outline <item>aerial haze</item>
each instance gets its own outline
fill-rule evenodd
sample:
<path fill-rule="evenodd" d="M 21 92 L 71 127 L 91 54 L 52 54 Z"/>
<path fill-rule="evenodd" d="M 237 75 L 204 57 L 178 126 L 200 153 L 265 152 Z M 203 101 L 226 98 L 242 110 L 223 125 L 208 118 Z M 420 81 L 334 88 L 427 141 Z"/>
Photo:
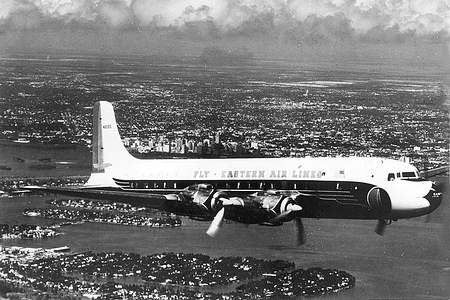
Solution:
<path fill-rule="evenodd" d="M 205 47 L 216 47 L 230 50 L 246 48 L 260 58 L 287 58 L 304 62 L 345 64 L 354 65 L 361 61 L 375 61 L 383 65 L 397 65 L 419 68 L 432 66 L 440 70 L 448 70 L 449 60 L 450 4 L 444 0 L 420 1 L 370 1 L 335 0 L 315 1 L 278 1 L 272 0 L 258 1 L 244 0 L 220 1 L 185 0 L 181 1 L 143 0 L 86 1 L 58 0 L 39 1 L 35 0 L 9 0 L 0 2 L 0 50 L 31 52 L 36 51 L 82 53 L 199 56 Z"/>

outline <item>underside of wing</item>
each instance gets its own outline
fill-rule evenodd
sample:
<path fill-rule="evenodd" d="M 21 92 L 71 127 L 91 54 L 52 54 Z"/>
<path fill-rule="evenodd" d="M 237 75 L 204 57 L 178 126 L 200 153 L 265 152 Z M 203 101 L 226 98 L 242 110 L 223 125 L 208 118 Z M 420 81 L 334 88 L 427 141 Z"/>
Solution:
<path fill-rule="evenodd" d="M 149 208 L 164 209 L 166 203 L 168 199 L 165 195 L 131 192 L 90 188 L 77 188 L 55 187 L 27 186 L 23 188 L 33 191 L 38 191 L 46 193 L 56 194 L 83 198 L 114 201 L 118 202 L 127 203 L 136 206 L 148 207 Z"/>

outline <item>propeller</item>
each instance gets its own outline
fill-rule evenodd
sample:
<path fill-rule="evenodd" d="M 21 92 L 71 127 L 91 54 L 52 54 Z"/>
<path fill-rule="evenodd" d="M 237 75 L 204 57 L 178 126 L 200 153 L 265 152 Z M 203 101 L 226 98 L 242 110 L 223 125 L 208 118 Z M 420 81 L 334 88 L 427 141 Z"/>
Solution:
<path fill-rule="evenodd" d="M 300 205 L 294 204 L 289 203 L 286 207 L 286 210 L 273 218 L 272 220 L 271 218 L 271 222 L 276 223 L 282 223 L 287 222 L 291 220 L 296 216 L 293 215 L 297 212 L 302 210 L 302 208 Z"/>
<path fill-rule="evenodd" d="M 297 235 L 297 244 L 300 245 L 304 244 L 305 240 L 305 236 L 303 224 L 301 220 L 296 213 L 302 210 L 302 206 L 291 202 L 285 204 L 284 212 L 283 211 L 270 220 L 270 223 L 282 223 L 290 221 L 294 219 L 296 221 Z M 244 202 L 242 198 L 236 197 L 227 198 L 218 196 L 214 202 L 215 203 L 221 203 L 221 209 L 217 212 L 212 221 L 206 232 L 210 237 L 215 237 L 218 233 L 223 224 L 226 208 L 232 206 L 245 206 Z"/>
<path fill-rule="evenodd" d="M 382 236 L 384 233 L 385 229 L 387 225 L 386 221 L 382 219 L 379 219 L 377 223 L 377 225 L 375 229 L 375 231 L 378 235 Z"/>
<path fill-rule="evenodd" d="M 297 194 L 294 199 L 291 197 L 281 198 L 275 207 L 275 208 L 271 210 L 275 213 L 279 213 L 275 217 L 270 220 L 270 222 L 275 223 L 281 223 L 288 222 L 295 219 L 297 234 L 297 246 L 305 244 L 305 232 L 303 224 L 301 219 L 298 213 L 303 209 L 300 205 L 296 204 L 296 200 L 301 194 Z"/>
<path fill-rule="evenodd" d="M 225 206 L 223 206 L 218 212 L 211 223 L 207 231 L 205 232 L 211 237 L 215 237 L 219 231 L 220 227 L 222 226 L 225 212 Z"/>
<path fill-rule="evenodd" d="M 218 211 L 206 232 L 210 237 L 215 237 L 219 231 L 223 223 L 225 212 L 226 207 L 229 206 L 233 205 L 238 206 L 244 206 L 244 203 L 242 199 L 237 197 L 233 197 L 229 199 L 225 198 L 221 198 L 217 199 L 222 203 L 222 208 Z"/>
<path fill-rule="evenodd" d="M 304 226 L 301 218 L 295 218 L 295 221 L 297 233 L 297 246 L 300 246 L 306 243 L 306 238 Z"/>
<path fill-rule="evenodd" d="M 446 187 L 446 183 L 445 183 L 441 181 L 433 181 L 433 184 L 432 191 L 437 193 L 441 193 L 441 196 L 444 191 L 445 191 Z M 426 213 L 424 221 L 426 223 L 430 223 L 432 219 L 432 215 L 431 212 L 435 210 L 438 207 L 434 206 L 430 206 L 431 210 L 427 215 Z M 440 202 L 436 204 L 435 205 L 439 206 L 440 204 Z"/>
<path fill-rule="evenodd" d="M 421 177 L 427 180 L 432 180 L 429 178 L 432 178 L 443 174 L 449 171 L 449 167 L 448 165 L 439 167 L 433 169 L 429 169 L 428 166 L 429 162 L 427 157 L 427 159 L 424 164 L 424 170 L 421 171 L 420 174 Z M 436 191 L 441 192 L 445 189 L 445 185 L 446 185 L 444 182 L 439 180 L 440 181 L 433 181 L 433 185 L 436 190 Z M 432 218 L 431 213 L 428 213 L 425 217 L 424 223 L 428 223 L 430 222 Z"/>

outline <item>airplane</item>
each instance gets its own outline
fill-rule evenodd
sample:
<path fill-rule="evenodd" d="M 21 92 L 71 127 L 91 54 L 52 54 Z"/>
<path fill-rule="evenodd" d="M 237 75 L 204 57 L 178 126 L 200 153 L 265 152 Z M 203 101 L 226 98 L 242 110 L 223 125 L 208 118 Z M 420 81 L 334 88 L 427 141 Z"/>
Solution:
<path fill-rule="evenodd" d="M 292 221 L 296 223 L 298 245 L 306 242 L 302 218 L 328 218 L 378 220 L 375 232 L 382 235 L 387 225 L 399 219 L 416 217 L 429 214 L 441 204 L 442 194 L 434 182 L 424 179 L 415 167 L 407 163 L 391 159 L 371 157 L 318 157 L 296 158 L 238 158 L 216 159 L 138 159 L 131 155 L 124 146 L 120 137 L 112 104 L 105 101 L 95 102 L 94 108 L 92 153 L 93 157 L 92 172 L 87 182 L 79 188 L 29 186 L 28 189 L 86 198 L 118 201 L 153 208 L 198 220 L 211 222 L 206 234 L 215 237 L 225 219 L 242 223 L 276 226 Z"/>

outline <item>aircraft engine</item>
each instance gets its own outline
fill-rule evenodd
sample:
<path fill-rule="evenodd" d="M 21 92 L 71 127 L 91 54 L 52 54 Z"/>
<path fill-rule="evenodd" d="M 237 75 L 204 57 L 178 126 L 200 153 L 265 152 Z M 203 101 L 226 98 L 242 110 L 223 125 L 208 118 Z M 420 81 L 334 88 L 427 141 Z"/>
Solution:
<path fill-rule="evenodd" d="M 302 210 L 302 206 L 298 205 L 296 201 L 297 197 L 302 196 L 299 194 L 287 196 L 281 196 L 279 200 L 274 207 L 269 210 L 276 216 L 269 220 L 268 224 L 280 225 L 280 224 L 294 220 L 295 222 L 297 233 L 297 245 L 301 245 L 305 243 L 306 236 L 303 223 L 298 213 Z"/>
<path fill-rule="evenodd" d="M 211 200 L 208 208 L 216 212 L 218 211 L 225 206 L 230 205 L 244 206 L 244 201 L 242 198 L 238 197 L 230 197 L 224 192 L 216 192 L 211 196 Z"/>
<path fill-rule="evenodd" d="M 302 209 L 302 207 L 296 203 L 295 198 L 295 196 L 291 195 L 293 196 L 287 196 L 289 197 L 282 196 L 276 204 L 271 210 L 276 216 L 272 219 L 271 218 L 270 222 L 275 223 L 281 223 L 288 222 L 294 219 L 295 217 L 295 212 L 303 210 Z"/>
<path fill-rule="evenodd" d="M 299 205 L 297 205 L 293 197 L 291 196 L 282 199 L 280 206 L 280 213 L 284 213 L 285 212 L 294 210 L 298 210 Z"/>
<path fill-rule="evenodd" d="M 217 192 L 212 196 L 210 204 L 210 208 L 217 212 L 206 233 L 213 238 L 218 232 L 223 223 L 225 217 L 226 211 L 230 209 L 234 206 L 244 206 L 245 204 L 243 199 L 239 197 L 234 197 L 226 198 L 226 193 Z"/>

